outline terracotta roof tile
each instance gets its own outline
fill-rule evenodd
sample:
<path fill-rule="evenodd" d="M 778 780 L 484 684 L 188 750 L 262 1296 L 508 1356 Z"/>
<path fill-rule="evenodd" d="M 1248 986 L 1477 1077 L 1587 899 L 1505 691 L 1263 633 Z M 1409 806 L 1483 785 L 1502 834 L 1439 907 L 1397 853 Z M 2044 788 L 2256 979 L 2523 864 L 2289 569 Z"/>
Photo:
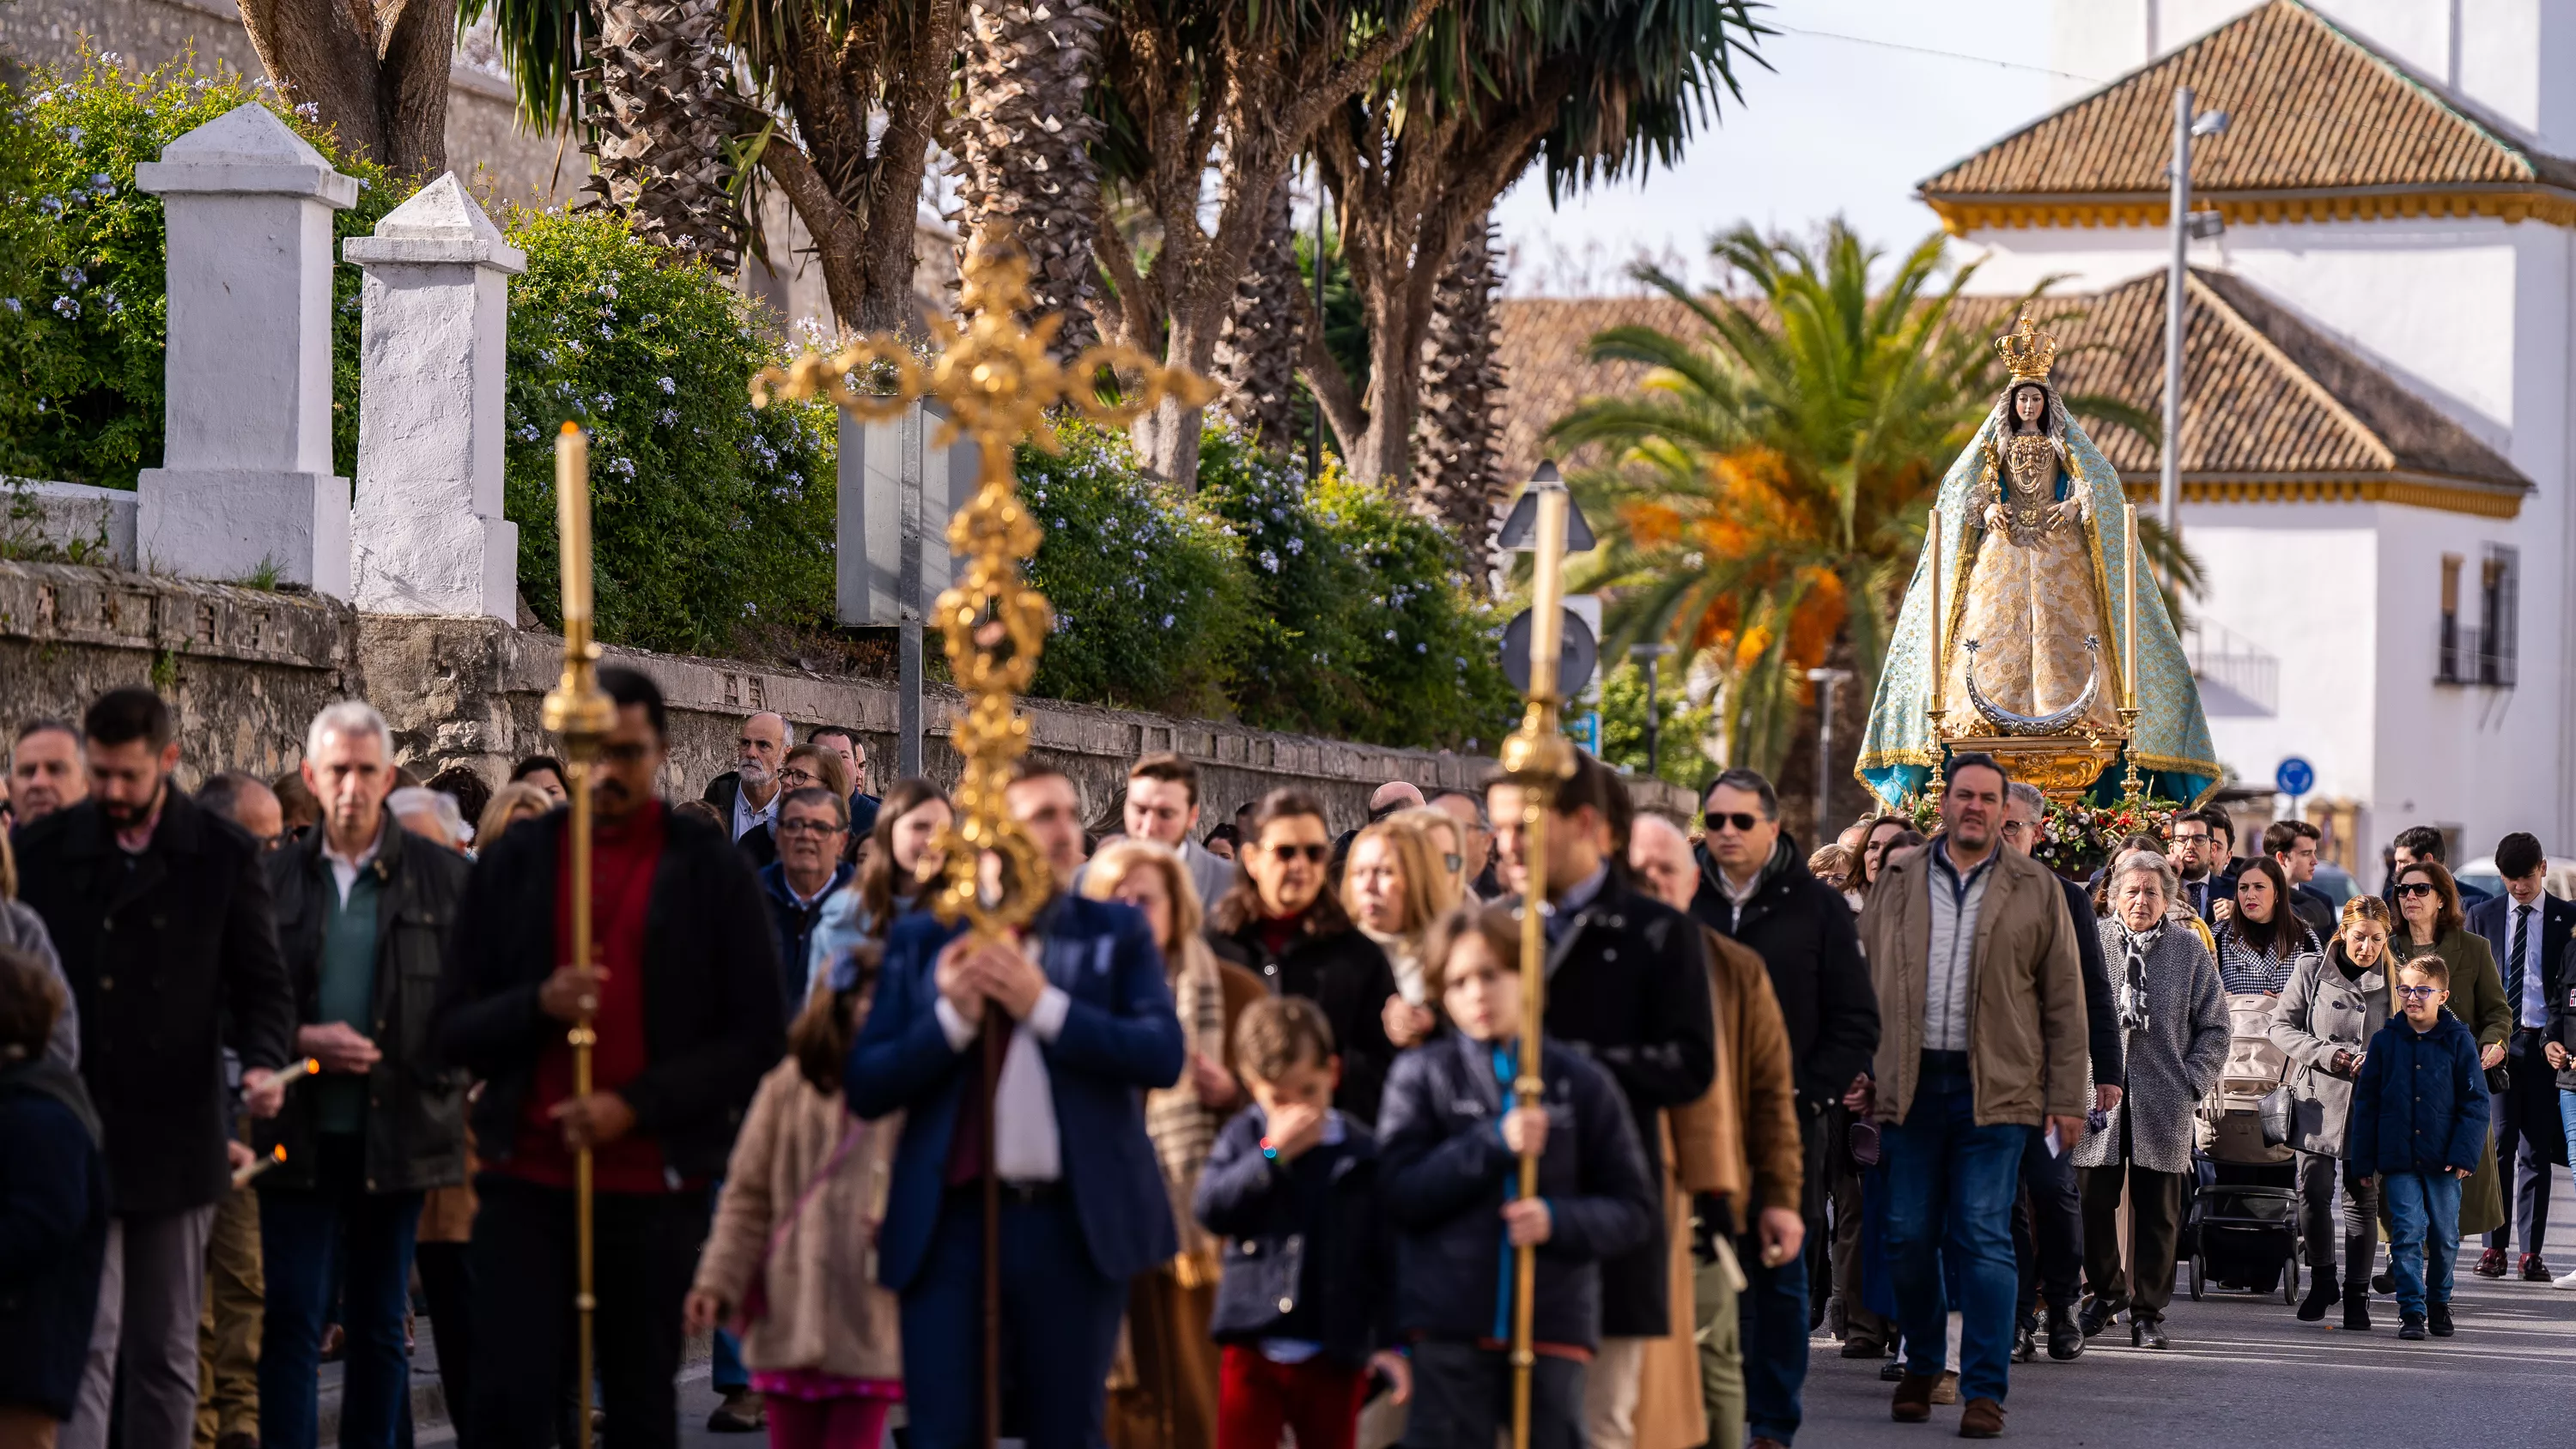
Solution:
<path fill-rule="evenodd" d="M 2433 87 L 2296 0 L 2272 0 L 2229 24 L 2002 139 L 1920 184 L 1928 202 L 1984 197 L 2164 196 L 2175 87 L 2190 85 L 2197 105 L 2229 113 L 2230 131 L 2195 145 L 2194 190 L 2209 194 L 2388 188 L 2576 185 L 2576 164 L 2533 151 L 2483 123 Z"/>
<path fill-rule="evenodd" d="M 1616 326 L 1645 324 L 1688 337 L 1700 326 L 1688 309 L 1665 295 L 1627 297 L 1506 299 L 1498 303 L 1498 351 L 1506 387 L 1501 465 L 1508 489 L 1515 493 L 1540 459 L 1550 455 L 1542 440 L 1546 430 L 1582 400 L 1630 391 L 1648 370 L 1640 364 L 1591 362 L 1586 354 L 1594 334 Z"/>

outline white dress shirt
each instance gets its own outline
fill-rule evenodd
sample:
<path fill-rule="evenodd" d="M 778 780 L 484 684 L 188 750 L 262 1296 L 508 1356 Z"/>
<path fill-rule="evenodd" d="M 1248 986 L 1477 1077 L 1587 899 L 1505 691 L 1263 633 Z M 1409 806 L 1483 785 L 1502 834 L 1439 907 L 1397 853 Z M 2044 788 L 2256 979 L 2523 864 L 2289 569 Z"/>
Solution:
<path fill-rule="evenodd" d="M 380 854 L 386 828 L 396 828 L 389 819 L 381 824 L 376 836 L 364 850 L 353 856 L 345 856 L 331 846 L 326 835 L 323 844 L 323 854 L 332 871 L 340 903 L 345 908 L 356 877 Z"/>
<path fill-rule="evenodd" d="M 2550 1017 L 2546 995 L 2546 946 L 2543 939 L 2546 916 L 2546 896 L 2528 906 L 2508 900 L 2504 926 L 2505 951 L 2510 954 L 2517 929 L 2524 929 L 2524 919 L 2528 916 L 2520 999 L 2513 1003 L 2517 1027 L 2545 1028 Z"/>
<path fill-rule="evenodd" d="M 1055 1182 L 1062 1179 L 1062 1147 L 1043 1047 L 1057 1040 L 1069 1011 L 1070 998 L 1062 988 L 1048 984 L 1028 1016 L 1010 1038 L 995 1089 L 994 1141 L 988 1145 L 990 1168 L 998 1178 L 1009 1183 Z M 963 1053 L 978 1040 L 980 1027 L 967 1021 L 942 994 L 933 1009 L 951 1050 Z M 1031 962 L 1042 965 L 1043 937 L 1031 937 L 1022 945 Z M 999 1005 L 987 1001 L 987 1012 L 1001 1011 Z"/>
<path fill-rule="evenodd" d="M 733 810 L 732 839 L 738 842 L 756 828 L 766 827 L 771 829 L 773 834 L 778 808 L 786 792 L 781 788 L 774 789 L 766 806 L 755 809 L 749 808 L 747 796 L 737 780 Z"/>

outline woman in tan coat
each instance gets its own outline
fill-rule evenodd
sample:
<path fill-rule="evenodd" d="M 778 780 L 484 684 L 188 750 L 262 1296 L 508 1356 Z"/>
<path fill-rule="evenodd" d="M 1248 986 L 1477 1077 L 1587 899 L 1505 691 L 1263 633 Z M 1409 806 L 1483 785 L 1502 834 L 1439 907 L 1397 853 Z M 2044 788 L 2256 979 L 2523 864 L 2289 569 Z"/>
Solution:
<path fill-rule="evenodd" d="M 1268 994 L 1259 978 L 1218 960 L 1201 935 L 1202 907 L 1185 862 L 1166 846 L 1133 837 L 1105 845 L 1083 873 L 1082 895 L 1132 904 L 1146 916 L 1164 955 L 1175 1006 L 1189 1049 L 1189 1065 L 1175 1086 L 1146 1093 L 1146 1126 L 1165 1179 L 1182 1248 L 1175 1258 L 1132 1281 L 1124 1342 L 1112 1369 L 1105 1435 L 1115 1449 L 1204 1449 L 1215 1442 L 1220 1357 L 1210 1329 L 1220 1271 L 1218 1242 L 1201 1228 L 1192 1209 L 1201 1172 L 1226 1119 L 1248 1100 L 1232 1067 L 1233 1028 L 1245 1009 Z"/>
<path fill-rule="evenodd" d="M 788 1057 L 763 1079 L 738 1136 L 715 1217 L 683 1313 L 693 1334 L 732 1318 L 754 1389 L 764 1396 L 772 1449 L 877 1449 L 890 1409 L 903 1395 L 897 1298 L 875 1281 L 875 1234 L 884 1213 L 891 1155 L 901 1133 L 899 1116 L 863 1123 L 848 1114 L 839 1078 L 873 985 L 874 950 L 864 948 L 840 962 L 790 1029 Z"/>

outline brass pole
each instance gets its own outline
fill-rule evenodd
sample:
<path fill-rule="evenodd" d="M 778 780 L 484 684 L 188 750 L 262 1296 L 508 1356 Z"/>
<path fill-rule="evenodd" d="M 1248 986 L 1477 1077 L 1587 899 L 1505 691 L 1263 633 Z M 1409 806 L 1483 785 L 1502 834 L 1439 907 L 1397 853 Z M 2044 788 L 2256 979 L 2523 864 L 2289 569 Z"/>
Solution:
<path fill-rule="evenodd" d="M 1526 883 L 1522 894 L 1521 933 L 1522 1020 L 1514 1090 L 1515 1108 L 1533 1110 L 1542 1107 L 1542 1056 L 1547 950 L 1544 921 L 1547 886 L 1546 836 L 1556 788 L 1574 769 L 1574 753 L 1558 725 L 1558 676 L 1562 612 L 1562 558 L 1566 544 L 1569 496 L 1563 485 L 1532 482 L 1537 491 L 1529 695 L 1523 724 L 1505 743 L 1500 760 L 1505 775 L 1519 786 Z M 1536 1248 L 1526 1244 L 1515 1249 L 1511 1362 L 1513 1449 L 1528 1449 L 1530 1434 Z M 1525 1200 L 1539 1196 L 1539 1154 L 1525 1150 L 1519 1156 L 1518 1197 Z"/>
<path fill-rule="evenodd" d="M 571 960 L 595 966 L 592 883 L 593 828 L 590 774 L 615 720 L 615 707 L 597 684 L 598 647 L 592 640 L 592 563 L 586 439 L 577 424 L 566 421 L 557 439 L 557 493 L 565 649 L 563 676 L 544 702 L 543 725 L 563 739 L 568 801 Z M 590 1449 L 595 1330 L 593 1155 L 586 1146 L 574 1153 L 578 1404 L 575 1434 L 576 1449 Z M 573 1091 L 576 1100 L 591 1094 L 596 999 L 585 996 L 567 1038 L 572 1051 Z"/>

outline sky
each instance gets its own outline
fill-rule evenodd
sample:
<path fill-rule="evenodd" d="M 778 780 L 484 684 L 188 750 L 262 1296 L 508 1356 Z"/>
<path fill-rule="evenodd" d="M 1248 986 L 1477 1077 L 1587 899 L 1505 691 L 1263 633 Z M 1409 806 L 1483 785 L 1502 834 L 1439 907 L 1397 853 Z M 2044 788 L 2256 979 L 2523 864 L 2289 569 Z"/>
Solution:
<path fill-rule="evenodd" d="M 1551 211 L 1542 175 L 1533 169 L 1495 208 L 1509 263 L 1507 290 L 1516 295 L 1570 295 L 1631 290 L 1623 268 L 1640 254 L 1705 278 L 1707 238 L 1740 222 L 1804 234 L 1840 213 L 1874 246 L 1900 252 L 1937 227 L 1937 219 L 1911 195 L 1917 182 L 2048 111 L 2052 81 L 2090 89 L 2049 71 L 2049 0 L 1779 0 L 1758 16 L 1773 31 L 1758 47 L 1772 68 L 1743 67 L 1741 107 L 1726 97 L 1716 124 L 1693 140 L 1678 167 L 1571 197 Z"/>

